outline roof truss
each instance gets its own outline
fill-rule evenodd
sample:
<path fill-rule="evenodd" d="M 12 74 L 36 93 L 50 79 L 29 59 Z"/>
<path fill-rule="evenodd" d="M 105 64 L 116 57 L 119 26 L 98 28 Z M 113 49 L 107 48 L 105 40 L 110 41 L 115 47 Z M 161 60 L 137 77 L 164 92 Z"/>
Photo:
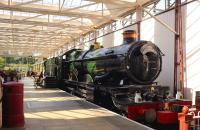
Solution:
<path fill-rule="evenodd" d="M 123 14 L 135 8 L 137 2 L 146 3 L 150 0 L 133 0 L 0 0 L 0 55 L 9 54 L 10 53 L 18 55 L 18 52 L 28 55 L 32 55 L 34 52 L 38 52 L 47 57 L 49 54 L 54 52 L 56 48 L 61 47 L 70 41 L 92 30 L 96 27 L 119 17 Z"/>

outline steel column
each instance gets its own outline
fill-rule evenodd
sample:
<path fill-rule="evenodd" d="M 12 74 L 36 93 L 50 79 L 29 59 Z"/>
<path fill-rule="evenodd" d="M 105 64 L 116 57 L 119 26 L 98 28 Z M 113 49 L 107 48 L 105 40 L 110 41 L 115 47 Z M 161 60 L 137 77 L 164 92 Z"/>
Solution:
<path fill-rule="evenodd" d="M 181 39 L 183 39 L 182 35 L 183 37 L 182 26 L 182 22 L 181 5 L 181 0 L 176 0 L 175 3 L 175 31 L 178 32 L 179 35 L 175 35 L 175 39 L 174 52 L 174 95 L 176 94 L 177 90 L 181 91 L 184 96 L 184 73 L 183 56 L 183 40 Z M 179 69 L 179 73 L 178 74 L 178 69 Z M 179 68 L 178 67 L 179 65 Z M 179 77 L 179 80 L 178 79 Z M 179 85 L 178 83 L 179 82 Z"/>

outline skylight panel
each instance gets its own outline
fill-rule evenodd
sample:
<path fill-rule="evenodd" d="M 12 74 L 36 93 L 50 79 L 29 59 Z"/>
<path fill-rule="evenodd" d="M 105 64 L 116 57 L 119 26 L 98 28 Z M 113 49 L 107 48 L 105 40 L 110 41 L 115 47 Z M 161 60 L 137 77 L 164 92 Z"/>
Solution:
<path fill-rule="evenodd" d="M 82 0 L 65 0 L 64 7 L 67 8 L 72 8 L 80 6 L 82 4 Z M 62 3 L 62 2 L 61 1 L 61 3 Z"/>
<path fill-rule="evenodd" d="M 95 2 L 86 1 L 82 1 L 81 5 L 84 5 L 93 3 Z"/>
<path fill-rule="evenodd" d="M 34 4 L 37 4 L 42 5 L 43 3 L 43 1 L 42 0 L 40 1 L 34 2 Z"/>
<path fill-rule="evenodd" d="M 98 5 L 97 4 L 95 5 L 88 6 L 87 5 L 86 10 L 92 11 L 95 11 L 96 10 Z"/>
<path fill-rule="evenodd" d="M 10 11 L 6 10 L 3 10 L 3 14 L 8 15 L 10 15 Z"/>
<path fill-rule="evenodd" d="M 53 4 L 52 1 L 53 0 L 43 0 L 43 4 L 51 4 L 49 5 Z M 58 1 L 59 1 L 60 0 L 58 0 Z"/>
<path fill-rule="evenodd" d="M 19 3 L 24 2 L 29 1 L 27 0 L 23 0 L 25 1 L 21 0 L 12 0 L 12 2 L 21 2 Z"/>
<path fill-rule="evenodd" d="M 70 20 L 71 18 L 72 17 L 62 16 L 58 16 L 54 15 L 53 18 L 55 20 Z"/>
<path fill-rule="evenodd" d="M 48 19 L 48 15 L 41 15 L 43 16 L 39 16 L 38 18 Z"/>
<path fill-rule="evenodd" d="M 81 0 L 73 0 L 72 5 L 70 6 L 77 7 L 81 5 Z"/>
<path fill-rule="evenodd" d="M 4 10 L 0 10 L 0 14 L 3 14 L 4 12 Z"/>

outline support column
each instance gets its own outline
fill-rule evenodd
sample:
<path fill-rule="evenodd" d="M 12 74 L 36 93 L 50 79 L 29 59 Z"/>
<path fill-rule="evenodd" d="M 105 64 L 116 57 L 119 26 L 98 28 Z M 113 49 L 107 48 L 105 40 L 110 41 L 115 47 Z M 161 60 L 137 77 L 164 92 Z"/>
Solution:
<path fill-rule="evenodd" d="M 136 17 L 137 27 L 137 31 L 138 37 L 137 35 L 139 41 L 141 37 L 141 28 L 142 14 L 142 7 L 140 6 L 139 5 L 136 9 Z"/>
<path fill-rule="evenodd" d="M 183 40 L 182 33 L 183 35 L 182 30 L 182 21 L 181 4 L 181 0 L 176 0 L 175 3 L 175 31 L 180 35 L 175 35 L 175 39 L 174 52 L 174 97 L 178 89 L 179 90 L 180 90 L 183 95 L 184 93 L 184 71 L 183 54 Z"/>

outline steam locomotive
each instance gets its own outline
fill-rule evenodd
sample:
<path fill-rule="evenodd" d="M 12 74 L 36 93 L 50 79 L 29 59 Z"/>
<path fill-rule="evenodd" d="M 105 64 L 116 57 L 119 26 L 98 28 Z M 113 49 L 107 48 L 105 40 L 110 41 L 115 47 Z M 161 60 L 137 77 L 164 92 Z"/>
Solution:
<path fill-rule="evenodd" d="M 83 97 L 90 101 L 102 106 L 121 113 L 126 114 L 128 118 L 135 120 L 141 119 L 149 123 L 155 122 L 157 117 L 157 123 L 160 123 L 160 119 L 166 116 L 173 114 L 174 123 L 177 125 L 178 120 L 177 113 L 180 111 L 171 111 L 163 112 L 163 107 L 168 102 L 168 110 L 178 110 L 174 108 L 184 105 L 191 105 L 191 101 L 174 100 L 169 99 L 169 86 L 161 86 L 156 83 L 155 80 L 160 74 L 162 67 L 162 58 L 163 54 L 159 48 L 156 45 L 149 41 L 136 40 L 135 31 L 129 30 L 124 32 L 124 40 L 122 45 L 108 48 L 95 47 L 96 45 L 90 47 L 90 49 L 86 51 L 79 49 L 72 49 L 57 57 L 51 58 L 45 61 L 44 62 L 44 73 L 45 77 L 44 82 L 44 86 L 49 87 L 59 86 L 62 89 L 73 94 Z M 163 121 L 165 123 L 172 120 L 171 119 Z"/>
<path fill-rule="evenodd" d="M 82 51 L 77 49 L 70 52 L 67 58 L 68 58 L 66 62 L 69 68 L 68 70 L 69 79 L 73 80 L 86 82 L 87 81 L 94 82 L 98 84 L 111 84 L 115 85 L 122 84 L 151 84 L 158 76 L 161 70 L 162 62 L 161 52 L 158 47 L 154 44 L 148 41 L 136 41 L 138 42 L 133 42 L 129 44 L 125 44 L 118 46 L 110 48 L 103 48 L 94 50 Z"/>
<path fill-rule="evenodd" d="M 120 109 L 121 106 L 142 101 L 153 101 L 164 100 L 169 93 L 169 87 L 167 87 L 156 85 L 155 80 L 159 75 L 161 71 L 162 65 L 162 52 L 156 45 L 149 41 L 136 41 L 135 36 L 135 31 L 129 30 L 124 32 L 124 42 L 122 45 L 109 48 L 95 48 L 93 45 L 89 50 L 85 51 L 78 49 L 73 49 L 68 51 L 62 55 L 57 57 L 52 58 L 44 62 L 44 74 L 46 75 L 45 82 L 46 86 L 53 84 L 53 86 L 60 86 L 60 88 L 77 95 L 84 97 L 88 100 L 96 103 L 100 103 L 111 104 L 116 107 Z M 135 99 L 137 97 L 140 99 Z"/>

